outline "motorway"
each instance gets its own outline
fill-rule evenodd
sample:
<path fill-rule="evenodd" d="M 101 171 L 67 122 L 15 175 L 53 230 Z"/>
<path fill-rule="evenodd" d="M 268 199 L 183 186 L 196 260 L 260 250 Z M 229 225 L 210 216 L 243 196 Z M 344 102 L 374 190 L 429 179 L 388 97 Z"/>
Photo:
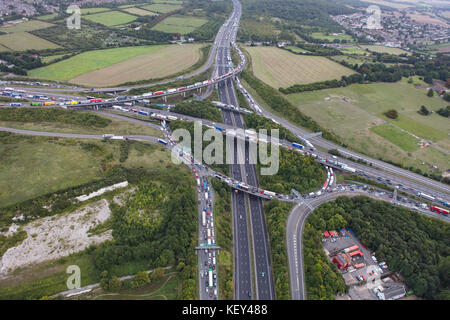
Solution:
<path fill-rule="evenodd" d="M 367 156 L 351 151 L 326 140 L 319 136 L 307 139 L 314 145 L 323 148 L 327 150 L 336 149 L 346 157 L 351 157 L 356 160 L 360 159 L 365 161 L 372 166 L 362 164 L 340 157 L 339 162 L 345 163 L 349 166 L 369 174 L 376 177 L 381 177 L 385 180 L 389 180 L 396 181 L 405 186 L 416 190 L 420 190 L 428 194 L 435 195 L 444 199 L 450 195 L 450 186 L 426 177 L 419 175 L 408 170 L 402 169 L 379 160 L 373 159 Z M 261 111 L 259 114 L 265 117 L 276 121 L 281 125 L 300 138 L 310 135 L 311 133 L 294 125 L 288 121 L 275 115 L 258 105 Z M 322 158 L 331 158 L 330 154 L 316 150 L 315 153 Z M 246 99 L 250 102 L 249 98 Z"/>
<path fill-rule="evenodd" d="M 274 292 L 269 243 L 261 198 L 251 195 L 246 196 L 242 191 L 236 190 L 232 194 L 233 210 L 233 220 L 235 248 L 235 299 L 241 300 L 248 299 L 270 300 L 275 298 Z M 227 73 L 231 67 L 230 60 L 230 43 L 235 40 L 238 25 L 242 10 L 239 1 L 233 0 L 234 10 L 232 17 L 227 24 L 229 31 L 224 33 L 224 37 L 220 41 L 217 58 L 217 72 L 219 76 Z M 255 165 L 249 164 L 249 147 L 247 142 L 243 151 L 235 142 L 234 147 L 234 164 L 230 165 L 230 176 L 239 181 L 245 181 L 248 185 L 257 187 L 258 183 Z M 232 81 L 229 79 L 218 84 L 219 94 L 221 102 L 239 107 Z M 243 119 L 240 113 L 222 110 L 223 119 L 226 125 L 244 129 Z M 255 284 L 256 292 L 253 292 L 253 283 Z M 248 197 L 248 208 L 246 203 Z M 249 230 L 252 237 L 249 237 Z"/>
<path fill-rule="evenodd" d="M 275 299 L 268 237 L 264 216 L 261 199 L 253 195 L 246 195 L 243 191 L 236 190 L 232 193 L 233 213 L 234 261 L 235 268 L 234 277 L 235 294 L 234 298 L 239 300 L 250 299 Z M 369 179 L 375 180 L 379 177 L 385 180 L 394 182 L 402 186 L 402 190 L 420 190 L 425 193 L 445 199 L 450 195 L 450 187 L 444 184 L 411 172 L 348 150 L 326 140 L 319 136 L 307 139 L 316 146 L 327 150 L 336 149 L 345 156 L 363 160 L 373 166 L 368 166 L 342 158 L 337 160 L 365 173 Z M 288 251 L 292 299 L 305 299 L 303 272 L 303 261 L 301 240 L 304 223 L 308 215 L 323 202 L 334 200 L 337 196 L 354 196 L 360 194 L 381 200 L 392 201 L 363 192 L 355 191 L 340 191 L 327 194 L 314 199 L 306 199 L 292 211 L 288 218 L 286 235 Z M 241 6 L 237 0 L 233 0 L 234 6 L 232 17 L 224 24 L 217 35 L 209 58 L 204 70 L 208 69 L 216 57 L 214 72 L 218 75 L 226 74 L 229 70 L 228 57 L 230 53 L 230 42 L 234 41 L 241 12 Z M 248 148 L 243 149 L 237 148 L 235 143 L 234 155 L 236 160 L 245 158 L 245 164 L 241 165 L 236 162 L 230 166 L 230 176 L 239 181 L 243 181 L 252 186 L 258 187 L 257 176 L 255 166 L 249 164 Z M 217 83 L 221 102 L 238 106 L 231 77 L 224 81 Z M 42 132 L 5 128 L 0 128 L 0 131 L 6 131 L 25 134 L 74 138 L 83 138 L 102 139 L 102 135 L 89 135 Z M 298 127 L 286 120 L 276 116 L 261 108 L 260 114 L 278 122 L 299 137 L 306 137 L 311 133 Z M 222 110 L 224 120 L 226 128 L 243 128 L 242 116 L 238 113 L 226 110 Z M 134 135 L 126 137 L 130 139 L 157 142 L 158 138 L 145 136 Z M 202 285 L 204 281 L 200 281 L 200 298 L 211 298 Z M 328 153 L 317 150 L 313 151 L 320 158 L 332 158 Z M 199 193 L 200 206 L 207 205 L 206 201 Z M 200 266 L 210 257 L 209 256 L 200 256 Z M 184 120 L 192 121 L 197 119 L 185 115 Z M 120 117 L 120 115 L 107 114 L 111 116 Z M 128 117 L 122 117 L 127 120 L 134 120 Z M 161 113 L 165 112 L 160 110 L 154 110 Z M 218 54 L 213 58 L 213 52 Z M 257 288 L 255 293 L 253 287 Z M 153 85 L 144 85 L 149 87 Z"/>

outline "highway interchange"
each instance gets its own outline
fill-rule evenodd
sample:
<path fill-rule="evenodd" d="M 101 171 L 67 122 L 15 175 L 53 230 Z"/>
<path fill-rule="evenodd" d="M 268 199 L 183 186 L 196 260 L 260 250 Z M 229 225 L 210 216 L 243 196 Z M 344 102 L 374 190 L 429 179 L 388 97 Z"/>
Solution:
<path fill-rule="evenodd" d="M 268 300 L 275 299 L 268 237 L 262 205 L 262 199 L 254 194 L 244 192 L 237 188 L 232 192 L 234 255 L 234 283 L 235 289 L 234 298 L 239 300 L 252 299 Z M 354 168 L 370 179 L 388 181 L 402 190 L 413 194 L 418 190 L 445 200 L 449 197 L 450 187 L 444 184 L 411 172 L 345 149 L 317 136 L 307 139 L 316 146 L 327 150 L 336 149 L 343 155 L 355 159 L 361 159 L 372 165 L 372 167 L 342 158 L 338 161 Z M 303 227 L 307 217 L 316 207 L 325 202 L 334 200 L 339 196 L 348 196 L 363 195 L 386 201 L 396 201 L 376 194 L 371 194 L 358 190 L 336 190 L 310 199 L 296 199 L 300 202 L 291 212 L 288 219 L 286 239 L 288 252 L 292 300 L 306 299 L 303 276 L 302 247 L 301 243 Z M 230 73 L 230 43 L 234 43 L 241 12 L 241 6 L 238 0 L 233 0 L 234 8 L 231 17 L 227 20 L 218 33 L 209 58 L 202 70 L 207 70 L 215 60 L 214 74 L 218 76 Z M 230 164 L 230 177 L 258 188 L 257 176 L 255 166 L 249 164 L 248 147 L 243 150 L 234 145 L 235 158 L 245 159 L 245 164 Z M 232 105 L 238 106 L 232 79 L 234 75 L 217 84 L 221 102 Z M 298 136 L 307 137 L 310 133 L 259 107 L 256 111 L 261 115 L 274 120 Z M 17 133 L 78 138 L 103 139 L 102 135 L 86 135 L 46 133 L 6 128 L 0 128 L 0 131 L 8 131 Z M 242 117 L 240 113 L 222 109 L 225 128 L 244 128 Z M 205 280 L 205 274 L 200 272 L 200 298 L 205 299 L 212 298 L 202 284 Z M 201 271 L 205 269 L 204 261 L 208 261 L 209 254 L 200 253 L 199 263 Z M 158 142 L 158 138 L 134 135 L 130 139 Z M 199 190 L 199 209 L 209 205 L 211 197 L 208 202 Z M 319 159 L 333 159 L 328 153 L 318 150 L 313 150 Z M 206 173 L 200 169 L 199 174 L 201 178 L 213 175 L 213 170 Z M 109 113 L 108 115 L 131 121 L 139 120 Z M 199 120 L 188 116 L 177 115 L 178 118 L 189 121 Z M 24 91 L 39 92 L 39 90 L 21 86 Z M 199 234 L 199 242 L 203 240 L 202 225 Z M 203 124 L 212 126 L 216 124 L 202 120 Z M 154 110 L 161 113 L 171 114 L 169 111 Z M 199 226 L 201 223 L 201 211 L 199 211 Z M 71 91 L 83 91 L 80 89 L 71 89 Z M 246 97 L 251 102 L 255 101 L 250 97 Z M 148 125 L 158 127 L 154 124 L 148 123 Z"/>

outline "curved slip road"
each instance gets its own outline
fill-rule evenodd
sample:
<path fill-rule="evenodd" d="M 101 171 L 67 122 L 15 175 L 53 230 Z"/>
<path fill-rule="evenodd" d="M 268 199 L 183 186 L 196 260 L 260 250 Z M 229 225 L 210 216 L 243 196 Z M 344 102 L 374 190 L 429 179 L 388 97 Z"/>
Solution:
<path fill-rule="evenodd" d="M 395 203 L 392 199 L 386 198 L 376 194 L 369 193 L 362 191 L 357 190 L 353 191 L 340 191 L 327 194 L 307 202 L 303 202 L 294 207 L 294 208 L 289 215 L 286 228 L 286 239 L 289 263 L 289 269 L 291 292 L 291 300 L 306 300 L 304 273 L 303 248 L 302 238 L 304 226 L 308 216 L 318 207 L 322 204 L 326 202 L 332 201 L 339 197 L 344 196 L 350 197 L 359 196 L 364 196 L 372 198 L 376 200 L 380 200 L 388 202 Z M 436 218 L 438 217 L 443 219 L 443 217 L 433 215 L 430 211 L 416 210 L 422 213 Z"/>

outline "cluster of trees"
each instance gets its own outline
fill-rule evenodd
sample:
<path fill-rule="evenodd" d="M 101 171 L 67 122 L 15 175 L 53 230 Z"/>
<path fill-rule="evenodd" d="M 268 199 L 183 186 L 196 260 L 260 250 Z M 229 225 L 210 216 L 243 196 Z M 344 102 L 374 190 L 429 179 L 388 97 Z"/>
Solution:
<path fill-rule="evenodd" d="M 307 91 L 322 90 L 322 89 L 337 88 L 345 86 L 344 82 L 335 79 L 333 80 L 329 80 L 317 82 L 306 84 L 296 84 L 291 86 L 287 88 L 279 88 L 279 91 L 284 94 L 298 93 Z"/>
<path fill-rule="evenodd" d="M 244 120 L 246 128 L 254 129 L 257 131 L 261 129 L 267 129 L 267 135 L 270 136 L 272 129 L 279 129 L 279 138 L 282 139 L 288 140 L 292 142 L 296 142 L 301 143 L 301 141 L 291 132 L 284 127 L 279 125 L 268 119 L 255 113 L 254 113 L 244 115 Z"/>
<path fill-rule="evenodd" d="M 197 240 L 197 205 L 194 184 L 192 178 L 188 172 L 173 171 L 169 169 L 157 172 L 147 171 L 140 168 L 140 177 L 134 182 L 135 190 L 132 197 L 128 198 L 123 207 L 112 203 L 112 226 L 114 241 L 103 243 L 92 252 L 96 269 L 101 272 L 106 271 L 112 276 L 116 276 L 122 266 L 126 265 L 130 268 L 139 268 L 152 269 L 172 265 L 176 265 L 183 261 L 184 266 L 180 274 L 183 283 L 189 290 L 183 289 L 183 299 L 194 298 L 196 295 L 195 290 L 196 262 L 194 251 Z"/>
<path fill-rule="evenodd" d="M 174 112 L 199 118 L 206 119 L 215 122 L 222 122 L 222 118 L 221 113 L 217 107 L 213 105 L 211 101 L 205 100 L 201 101 L 193 101 L 183 102 L 178 104 L 170 110 Z"/>
<path fill-rule="evenodd" d="M 441 108 L 437 111 L 436 112 L 440 115 L 444 117 L 450 117 L 450 106 L 445 107 L 447 108 Z"/>
<path fill-rule="evenodd" d="M 312 157 L 300 155 L 297 151 L 283 148 L 280 148 L 279 171 L 274 175 L 259 175 L 261 188 L 275 192 L 289 194 L 291 189 L 295 189 L 299 192 L 303 193 L 317 190 L 322 184 L 325 179 L 325 172 L 322 166 L 316 162 Z"/>
<path fill-rule="evenodd" d="M 30 122 L 55 122 L 78 125 L 85 127 L 89 127 L 104 128 L 110 124 L 111 120 L 97 115 L 85 112 L 79 112 L 72 110 L 37 108 L 26 108 L 22 109 L 18 108 L 0 108 L 0 120 L 3 121 Z"/>
<path fill-rule="evenodd" d="M 394 206 L 386 202 L 373 200 L 365 197 L 346 198 L 342 197 L 333 202 L 327 203 L 318 208 L 316 212 L 309 217 L 308 222 L 316 233 L 329 229 L 337 229 L 341 227 L 349 227 L 359 238 L 364 245 L 374 251 L 379 261 L 386 261 L 391 270 L 399 272 L 406 278 L 408 286 L 413 289 L 416 295 L 429 299 L 450 299 L 450 280 L 449 273 L 450 259 L 448 255 L 450 243 L 448 236 L 450 225 L 447 223 L 404 208 Z M 312 288 L 316 288 L 321 284 L 314 282 L 309 283 Z M 310 237 L 305 233 L 304 237 L 305 246 Z M 309 278 L 313 278 L 310 273 Z"/>
<path fill-rule="evenodd" d="M 330 211 L 326 217 L 321 220 L 326 222 L 320 225 L 316 223 L 314 219 L 319 215 L 320 206 L 313 215 L 309 217 L 305 225 L 303 235 L 303 248 L 306 295 L 309 300 L 334 300 L 337 293 L 345 293 L 348 289 L 342 276 L 334 264 L 329 261 L 322 247 L 322 238 L 321 233 L 326 229 L 335 229 L 341 226 L 342 219 L 341 212 Z"/>
<path fill-rule="evenodd" d="M 272 264 L 275 289 L 277 300 L 290 300 L 290 293 L 289 276 L 287 251 L 285 237 L 286 239 L 286 223 L 289 213 L 293 206 L 292 204 L 278 201 L 279 200 L 275 199 L 266 203 L 264 206 L 265 217 L 269 235 L 272 258 Z"/>
<path fill-rule="evenodd" d="M 231 202 L 230 187 L 225 183 L 217 179 L 212 179 L 211 183 L 214 190 L 215 199 L 214 204 L 214 209 L 216 242 L 221 248 L 218 268 L 219 290 L 219 295 L 222 300 L 232 300 L 234 295 L 233 274 L 234 266 L 233 251 L 232 213 Z"/>
<path fill-rule="evenodd" d="M 202 9 L 209 21 L 186 36 L 194 37 L 196 41 L 206 41 L 213 40 L 218 31 L 228 15 L 230 14 L 232 7 L 232 3 L 228 1 L 207 1 L 193 0 L 186 3 L 186 10 Z"/>
<path fill-rule="evenodd" d="M 300 53 L 296 51 L 289 50 L 295 54 L 307 55 L 322 56 L 330 56 L 341 55 L 340 51 L 334 48 L 328 47 L 324 47 L 320 45 L 315 44 L 299 43 L 296 46 L 302 49 L 306 50 L 306 52 L 304 53 Z"/>
<path fill-rule="evenodd" d="M 431 113 L 426 106 L 422 105 L 419 111 L 417 112 L 420 114 L 426 116 L 430 114 Z"/>
<path fill-rule="evenodd" d="M 6 64 L 0 64 L 0 71 L 5 72 L 9 72 L 20 75 L 27 75 L 26 70 L 28 70 L 39 67 L 43 65 L 43 64 L 38 56 L 37 58 L 30 56 L 38 53 L 34 50 L 28 50 L 22 53 L 16 52 L 0 52 L 0 60 L 3 60 L 7 62 Z M 14 65 L 14 67 L 9 68 L 7 65 Z"/>
<path fill-rule="evenodd" d="M 304 25 L 321 27 L 331 32 L 338 32 L 342 30 L 342 27 L 337 23 L 331 19 L 330 15 L 346 14 L 355 12 L 355 10 L 350 8 L 344 4 L 328 0 L 306 0 L 302 1 L 288 0 L 283 1 L 271 0 L 249 0 L 244 2 L 243 3 L 243 11 L 245 16 L 254 16 L 258 17 L 262 16 L 269 17 L 275 17 L 294 24 L 298 26 Z"/>
<path fill-rule="evenodd" d="M 343 65 L 356 71 L 357 73 L 347 76 L 342 76 L 340 80 L 337 79 L 306 84 L 296 84 L 286 88 L 279 88 L 279 91 L 285 94 L 298 93 L 302 92 L 333 88 L 344 87 L 350 84 L 368 82 L 395 82 L 400 80 L 404 77 L 409 77 L 415 75 L 423 76 L 425 82 L 430 83 L 435 79 L 447 80 L 449 74 L 450 62 L 439 56 L 435 62 L 425 64 L 419 60 L 408 60 L 410 64 L 405 64 L 393 66 L 387 66 L 382 63 L 365 63 L 360 65 L 356 64 L 352 65 L 344 61 L 339 62 Z M 431 88 L 428 92 L 428 96 L 433 96 L 433 92 Z M 450 101 L 450 95 L 448 95 L 447 101 Z M 408 55 L 408 59 L 412 58 Z"/>
<path fill-rule="evenodd" d="M 216 18 L 218 19 L 208 21 L 208 22 L 203 25 L 187 35 L 188 37 L 192 37 L 197 41 L 206 41 L 214 39 L 215 36 L 225 20 L 223 17 Z"/>
<path fill-rule="evenodd" d="M 339 138 L 329 131 L 319 125 L 311 118 L 305 115 L 277 92 L 275 89 L 259 80 L 248 70 L 244 70 L 241 74 L 242 77 L 270 107 L 270 108 L 299 125 L 308 129 L 314 132 L 322 131 L 322 136 L 326 139 L 335 142 L 340 143 Z"/>

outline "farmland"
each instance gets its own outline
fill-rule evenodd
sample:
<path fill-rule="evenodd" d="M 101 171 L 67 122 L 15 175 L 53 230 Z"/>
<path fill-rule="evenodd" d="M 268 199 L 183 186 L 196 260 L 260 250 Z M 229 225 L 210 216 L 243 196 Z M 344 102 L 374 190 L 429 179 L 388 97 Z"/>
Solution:
<path fill-rule="evenodd" d="M 344 75 L 349 75 L 355 72 L 323 57 L 297 55 L 281 49 L 272 47 L 245 47 L 251 56 L 254 75 L 267 84 L 275 88 L 286 87 L 296 84 L 302 84 L 326 80 L 339 79 Z"/>
<path fill-rule="evenodd" d="M 265 39 L 270 39 L 274 37 L 280 33 L 275 27 L 272 23 L 267 23 L 256 20 L 250 19 L 244 19 L 240 23 L 240 27 L 238 31 L 238 37 L 243 41 L 247 41 L 252 39 L 256 39 L 260 40 Z"/>
<path fill-rule="evenodd" d="M 153 50 L 149 52 L 104 68 L 103 69 L 87 73 L 72 79 L 71 82 L 89 86 L 105 86 L 114 85 L 126 82 L 162 78 L 183 71 L 196 63 L 200 58 L 200 49 L 202 45 L 198 44 L 190 44 L 186 45 L 174 45 L 162 46 L 158 49 Z"/>
<path fill-rule="evenodd" d="M 207 22 L 207 20 L 201 18 L 186 16 L 170 16 L 162 21 L 151 29 L 163 32 L 172 33 L 176 33 L 185 34 L 190 33 Z"/>
<path fill-rule="evenodd" d="M 23 22 L 15 25 L 9 26 L 5 26 L 0 28 L 0 31 L 7 33 L 11 33 L 22 32 L 31 31 L 46 28 L 53 26 L 54 25 L 43 21 L 34 20 L 30 20 L 30 21 Z"/>
<path fill-rule="evenodd" d="M 0 35 L 0 45 L 14 51 L 23 51 L 32 49 L 37 50 L 52 49 L 59 48 L 59 46 L 51 42 L 26 32 L 17 32 L 9 34 Z"/>
<path fill-rule="evenodd" d="M 91 21 L 97 23 L 99 23 L 106 26 L 113 26 L 125 24 L 133 21 L 137 18 L 136 17 L 128 14 L 116 11 L 109 11 L 105 12 L 88 15 L 83 16 L 83 18 Z"/>
<path fill-rule="evenodd" d="M 374 52 L 381 53 L 385 53 L 397 55 L 404 54 L 408 54 L 408 55 L 412 54 L 404 50 L 397 48 L 383 46 L 377 45 L 362 45 L 360 46 L 364 49 L 367 49 Z"/>
<path fill-rule="evenodd" d="M 89 85 L 105 85 L 165 76 L 181 71 L 192 65 L 199 59 L 200 55 L 199 49 L 201 45 L 158 45 L 154 46 L 128 47 L 100 50 L 89 51 L 51 65 L 32 70 L 29 74 L 32 77 L 43 78 L 57 80 L 72 80 L 77 83 Z"/>
<path fill-rule="evenodd" d="M 340 40 L 346 40 L 347 42 L 351 42 L 354 40 L 353 39 L 350 35 L 346 34 L 342 34 L 342 33 L 334 35 L 332 34 L 328 34 L 321 32 L 315 32 L 311 33 L 311 36 L 317 39 L 320 39 L 325 41 L 332 42 L 337 39 Z"/>
<path fill-rule="evenodd" d="M 123 10 L 125 11 L 132 14 L 142 16 L 154 16 L 159 14 L 150 11 L 141 9 L 140 8 L 130 7 L 132 8 L 127 8 Z"/>
<path fill-rule="evenodd" d="M 158 4 L 153 4 L 141 7 L 143 9 L 158 13 L 166 13 L 177 10 L 182 8 L 182 5 L 176 4 L 168 4 L 156 3 Z"/>
<path fill-rule="evenodd" d="M 93 14 L 103 12 L 109 11 L 112 9 L 108 8 L 83 8 L 81 9 L 81 13 L 82 15 Z"/>
<path fill-rule="evenodd" d="M 445 102 L 437 97 L 430 98 L 426 96 L 426 90 L 416 88 L 411 84 L 404 81 L 395 83 L 356 84 L 343 88 L 331 89 L 287 95 L 286 97 L 300 110 L 323 126 L 334 132 L 348 145 L 356 151 L 379 158 L 403 163 L 427 171 L 431 165 L 437 165 L 440 171 L 448 169 L 448 155 L 434 148 L 433 146 L 421 149 L 416 145 L 420 138 L 427 139 L 450 151 L 450 145 L 448 120 L 434 113 L 428 116 L 422 116 L 417 113 L 421 105 L 425 105 L 429 110 L 435 110 L 447 106 Z M 383 113 L 390 109 L 396 109 L 399 114 L 398 119 L 394 120 L 384 117 Z"/>

